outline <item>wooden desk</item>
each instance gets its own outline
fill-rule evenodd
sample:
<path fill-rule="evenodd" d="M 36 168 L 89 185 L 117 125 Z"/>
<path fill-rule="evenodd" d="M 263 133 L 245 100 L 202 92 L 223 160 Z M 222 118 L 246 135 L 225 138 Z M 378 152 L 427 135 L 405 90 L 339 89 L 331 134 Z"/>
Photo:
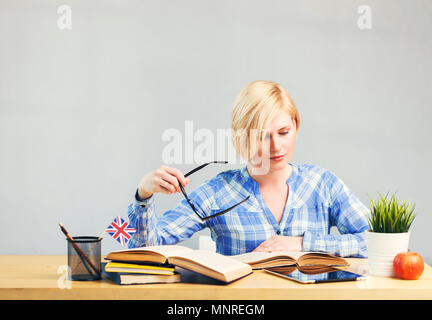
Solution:
<path fill-rule="evenodd" d="M 0 260 L 0 299 L 5 300 L 21 299 L 25 300 L 32 299 L 87 299 L 93 300 L 102 299 L 137 299 L 160 300 L 170 299 L 177 300 L 258 300 L 275 299 L 279 300 L 310 299 L 432 299 L 432 268 L 427 265 L 420 279 L 415 281 L 374 277 L 370 276 L 364 281 L 303 285 L 271 275 L 263 271 L 256 271 L 251 275 L 225 286 L 180 283 L 170 284 L 159 284 L 120 286 L 105 280 L 87 282 L 67 281 L 61 281 L 65 274 L 57 273 L 60 266 L 68 264 L 66 256 L 49 256 L 1 255 Z M 347 259 L 351 265 L 350 270 L 360 272 L 365 269 L 366 259 Z M 64 284 L 71 284 L 72 289 L 60 289 L 58 285 L 59 280 Z"/>

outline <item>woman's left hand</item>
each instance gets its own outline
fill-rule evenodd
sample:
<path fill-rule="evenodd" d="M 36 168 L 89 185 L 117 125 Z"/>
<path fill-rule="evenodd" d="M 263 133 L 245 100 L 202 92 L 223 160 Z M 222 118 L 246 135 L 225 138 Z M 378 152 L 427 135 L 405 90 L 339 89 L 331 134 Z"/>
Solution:
<path fill-rule="evenodd" d="M 267 252 L 276 251 L 302 251 L 302 247 L 303 237 L 283 236 L 276 235 L 271 238 L 263 242 L 257 247 L 253 251 Z"/>

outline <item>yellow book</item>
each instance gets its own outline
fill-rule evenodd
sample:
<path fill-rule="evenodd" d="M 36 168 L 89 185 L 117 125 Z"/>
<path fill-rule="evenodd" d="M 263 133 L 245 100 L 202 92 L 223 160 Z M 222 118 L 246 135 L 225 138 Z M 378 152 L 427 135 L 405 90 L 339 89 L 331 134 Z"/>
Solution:
<path fill-rule="evenodd" d="M 128 263 L 110 262 L 106 264 L 105 269 L 106 272 L 110 272 L 133 273 L 156 274 L 163 275 L 173 275 L 175 269 L 167 267 L 162 267 L 150 265 L 134 264 Z"/>

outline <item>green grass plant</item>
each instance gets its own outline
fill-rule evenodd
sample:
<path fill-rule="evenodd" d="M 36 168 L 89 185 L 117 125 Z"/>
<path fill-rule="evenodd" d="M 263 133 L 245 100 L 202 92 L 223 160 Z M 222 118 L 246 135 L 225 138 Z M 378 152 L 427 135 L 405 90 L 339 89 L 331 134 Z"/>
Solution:
<path fill-rule="evenodd" d="M 413 204 L 399 201 L 394 193 L 390 199 L 387 194 L 385 197 L 380 194 L 377 200 L 370 199 L 370 208 L 371 214 L 368 220 L 369 228 L 369 232 L 384 233 L 403 233 L 408 232 L 415 217 L 414 211 L 415 207 L 415 203 Z"/>

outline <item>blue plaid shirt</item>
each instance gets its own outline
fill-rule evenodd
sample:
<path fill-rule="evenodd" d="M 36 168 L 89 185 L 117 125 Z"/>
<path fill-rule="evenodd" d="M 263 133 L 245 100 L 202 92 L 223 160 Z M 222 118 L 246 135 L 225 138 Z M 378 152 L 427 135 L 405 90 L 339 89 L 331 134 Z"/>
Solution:
<path fill-rule="evenodd" d="M 341 180 L 330 171 L 317 166 L 291 164 L 293 168 L 292 173 L 288 180 L 289 194 L 282 218 L 279 225 L 267 206 L 260 192 L 258 183 L 250 176 L 246 168 L 224 171 L 201 185 L 189 194 L 190 199 L 205 212 L 210 215 L 234 205 L 250 195 L 248 200 L 227 213 L 202 222 L 184 198 L 175 209 L 166 211 L 159 219 L 155 214 L 154 195 L 142 202 L 135 198 L 128 208 L 128 215 L 131 225 L 138 230 L 128 243 L 129 248 L 153 245 L 174 244 L 189 238 L 196 232 L 208 227 L 218 252 L 225 255 L 235 255 L 252 251 L 262 242 L 278 234 L 282 236 L 303 236 L 303 251 L 313 251 L 326 252 L 345 257 L 367 257 L 365 238 L 365 232 L 368 228 L 367 219 L 369 211 Z M 336 226 L 340 235 L 329 234 L 331 226 Z"/>

